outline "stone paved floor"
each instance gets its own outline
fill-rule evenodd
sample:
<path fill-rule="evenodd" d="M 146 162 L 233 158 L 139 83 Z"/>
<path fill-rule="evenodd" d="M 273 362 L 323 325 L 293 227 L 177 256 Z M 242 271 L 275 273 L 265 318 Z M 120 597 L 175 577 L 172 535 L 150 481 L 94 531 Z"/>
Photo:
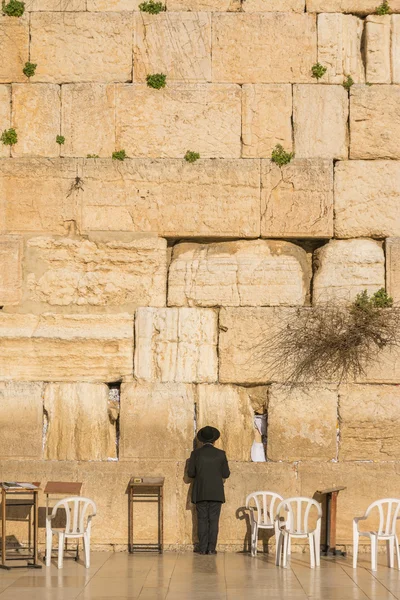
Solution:
<path fill-rule="evenodd" d="M 323 560 L 320 569 L 311 570 L 307 564 L 308 555 L 293 555 L 289 569 L 276 568 L 271 557 L 260 555 L 254 559 L 244 554 L 220 554 L 215 557 L 189 554 L 139 555 L 92 553 L 92 566 L 88 571 L 82 565 L 71 560 L 65 561 L 64 568 L 60 571 L 53 565 L 48 569 L 30 571 L 26 570 L 0 571 L 0 600 L 122 600 L 126 599 L 145 600 L 278 600 L 387 600 L 400 599 L 400 572 L 385 567 L 385 556 L 380 557 L 378 571 L 373 575 L 369 569 L 368 557 L 362 557 L 359 568 L 354 572 L 349 559 Z"/>

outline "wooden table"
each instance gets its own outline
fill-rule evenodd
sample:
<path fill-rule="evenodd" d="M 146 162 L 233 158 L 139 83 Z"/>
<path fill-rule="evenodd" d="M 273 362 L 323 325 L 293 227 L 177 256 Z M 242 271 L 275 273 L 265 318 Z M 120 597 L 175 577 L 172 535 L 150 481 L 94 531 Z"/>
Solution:
<path fill-rule="evenodd" d="M 128 485 L 128 526 L 129 532 L 128 549 L 131 554 L 137 551 L 157 551 L 161 554 L 163 551 L 163 489 L 165 478 L 161 477 L 132 477 Z M 153 544 L 135 544 L 133 541 L 134 534 L 133 521 L 133 506 L 135 502 L 157 502 L 158 506 L 158 542 Z"/>
<path fill-rule="evenodd" d="M 345 556 L 346 553 L 336 549 L 336 534 L 337 512 L 337 499 L 339 492 L 347 488 L 342 486 L 341 487 L 331 488 L 319 491 L 316 493 L 326 498 L 325 499 L 325 544 L 321 551 L 324 556 Z"/>
<path fill-rule="evenodd" d="M 38 496 L 40 489 L 40 483 L 34 482 L 35 489 L 20 487 L 7 487 L 0 483 L 2 499 L 2 509 L 1 513 L 2 531 L 1 556 L 0 568 L 8 570 L 12 568 L 42 568 L 38 561 Z M 28 554 L 20 555 L 7 556 L 6 539 L 6 527 L 7 501 L 8 497 L 14 497 L 13 501 L 9 502 L 8 506 L 22 506 L 33 507 L 33 549 L 30 542 L 28 546 Z M 6 562 L 13 561 L 26 561 L 27 565 L 10 565 Z M 29 540 L 31 539 L 31 522 L 29 517 L 28 523 L 29 525 Z M 24 498 L 16 498 L 16 496 L 24 496 Z M 25 498 L 27 496 L 31 496 L 31 498 Z"/>
<path fill-rule="evenodd" d="M 50 496 L 60 496 L 63 498 L 71 496 L 80 496 L 82 486 L 82 482 L 65 482 L 49 481 L 46 485 L 44 492 L 46 496 L 46 517 L 50 514 L 49 499 Z M 74 558 L 75 560 L 79 560 L 79 539 L 78 541 L 75 552 L 75 556 L 68 556 L 68 558 Z M 68 551 L 68 538 L 65 541 L 65 550 Z"/>

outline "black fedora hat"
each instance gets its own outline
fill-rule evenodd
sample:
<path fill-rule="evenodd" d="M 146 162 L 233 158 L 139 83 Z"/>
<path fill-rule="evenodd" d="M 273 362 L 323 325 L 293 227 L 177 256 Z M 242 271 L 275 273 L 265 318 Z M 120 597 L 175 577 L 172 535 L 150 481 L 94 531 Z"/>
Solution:
<path fill-rule="evenodd" d="M 210 426 L 206 426 L 199 430 L 199 431 L 197 435 L 198 440 L 203 443 L 212 443 L 216 441 L 220 436 L 220 434 L 219 430 L 214 427 Z"/>

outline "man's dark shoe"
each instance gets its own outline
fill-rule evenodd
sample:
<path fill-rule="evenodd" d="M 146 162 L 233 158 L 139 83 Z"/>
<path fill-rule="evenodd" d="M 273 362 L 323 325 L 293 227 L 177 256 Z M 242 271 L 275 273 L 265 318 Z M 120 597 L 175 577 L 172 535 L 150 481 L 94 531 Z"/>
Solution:
<path fill-rule="evenodd" d="M 212 555 L 216 555 L 217 553 L 217 551 L 215 550 L 213 551 L 208 551 L 207 554 Z"/>
<path fill-rule="evenodd" d="M 206 555 L 207 553 L 207 552 L 199 550 L 200 549 L 196 549 L 195 551 L 194 549 L 194 553 L 200 554 L 202 555 Z"/>

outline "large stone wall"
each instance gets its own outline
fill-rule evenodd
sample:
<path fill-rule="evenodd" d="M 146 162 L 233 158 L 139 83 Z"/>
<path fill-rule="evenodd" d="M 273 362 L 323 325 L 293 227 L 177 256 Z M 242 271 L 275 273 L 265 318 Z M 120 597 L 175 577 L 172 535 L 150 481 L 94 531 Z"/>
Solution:
<path fill-rule="evenodd" d="M 357 383 L 319 382 L 292 390 L 282 384 L 282 373 L 266 370 L 255 345 L 268 340 L 288 316 L 330 300 L 346 302 L 365 289 L 372 293 L 383 287 L 400 303 L 400 0 L 389 0 L 392 15 L 374 15 L 377 0 L 167 0 L 167 10 L 155 16 L 139 11 L 140 0 L 28 0 L 22 18 L 0 16 L 0 130 L 16 128 L 19 143 L 11 147 L 0 144 L 0 480 L 82 480 L 84 493 L 98 503 L 92 541 L 97 548 L 127 549 L 127 483 L 132 475 L 165 475 L 165 543 L 171 549 L 189 548 L 196 538 L 185 466 L 197 428 L 209 423 L 221 428 L 220 446 L 226 448 L 233 473 L 226 485 L 227 502 L 221 518 L 220 547 L 242 549 L 248 540 L 248 525 L 243 508 L 248 492 L 268 488 L 289 497 L 343 484 L 347 489 L 339 495 L 338 545 L 352 545 L 351 519 L 379 496 L 400 496 L 400 352 L 383 352 Z M 267 413 L 266 463 L 251 463 L 250 450 L 255 438 L 254 413 Z M 136 516 L 137 541 L 149 541 L 154 533 L 151 513 Z M 281 168 L 270 160 L 276 143 L 295 155 L 291 162 Z M 167 86 L 159 91 L 146 86 L 146 76 L 157 72 L 167 75 Z M 313 79 L 311 68 L 318 61 L 328 68 L 322 80 Z M 30 80 L 21 71 L 28 60 L 38 65 Z M 183 158 L 187 150 L 201 153 L 201 159 L 190 165 Z M 112 152 L 124 149 L 128 157 L 123 163 L 112 159 Z M 355 83 L 348 91 L 342 84 L 349 75 Z M 66 137 L 63 145 L 56 144 L 57 135 Z"/>

